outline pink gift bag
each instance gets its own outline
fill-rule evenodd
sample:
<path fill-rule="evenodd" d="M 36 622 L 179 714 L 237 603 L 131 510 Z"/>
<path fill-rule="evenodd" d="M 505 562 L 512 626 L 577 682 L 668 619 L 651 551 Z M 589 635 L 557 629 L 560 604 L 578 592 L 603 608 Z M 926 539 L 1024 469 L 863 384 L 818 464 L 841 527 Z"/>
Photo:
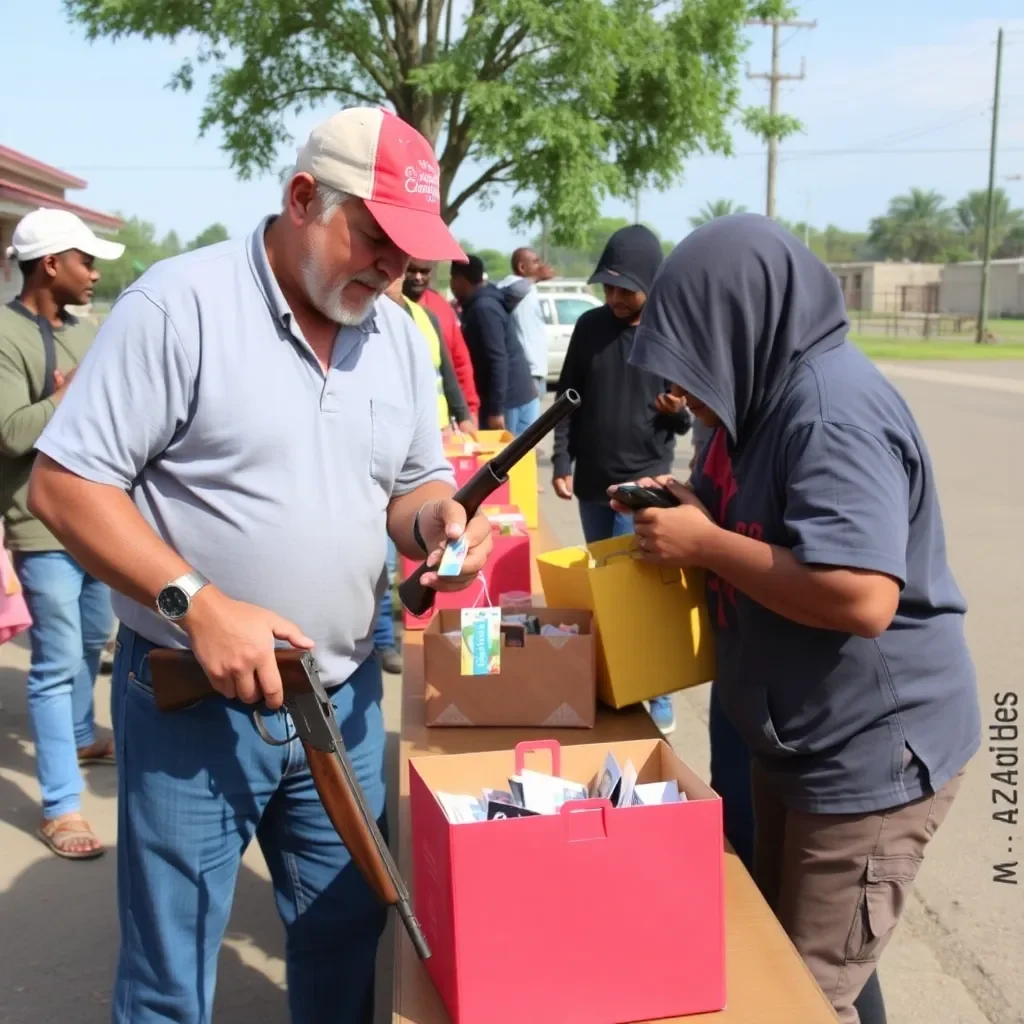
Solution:
<path fill-rule="evenodd" d="M 0 644 L 6 643 L 29 628 L 32 622 L 21 588 L 6 548 L 0 547 Z"/>

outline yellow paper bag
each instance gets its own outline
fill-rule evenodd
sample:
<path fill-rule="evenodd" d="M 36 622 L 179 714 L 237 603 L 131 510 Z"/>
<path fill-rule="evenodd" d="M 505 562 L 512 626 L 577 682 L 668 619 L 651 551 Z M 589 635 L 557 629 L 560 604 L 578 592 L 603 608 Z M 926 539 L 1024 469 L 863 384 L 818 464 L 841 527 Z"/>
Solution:
<path fill-rule="evenodd" d="M 514 467 L 509 475 L 510 493 L 509 503 L 518 507 L 525 517 L 528 527 L 535 529 L 538 525 L 538 502 L 536 449 L 530 452 Z M 492 458 L 513 440 L 513 435 L 509 431 L 489 430 L 478 430 L 477 435 L 479 449 L 478 460 L 481 465 Z"/>
<path fill-rule="evenodd" d="M 536 561 L 547 606 L 586 609 L 593 613 L 597 628 L 598 650 L 598 696 L 605 704 L 620 708 L 712 680 L 715 672 L 715 640 L 705 603 L 703 570 L 669 570 L 641 562 L 635 547 L 635 537 L 630 535 L 597 542 L 586 548 L 566 548 L 540 555 Z"/>

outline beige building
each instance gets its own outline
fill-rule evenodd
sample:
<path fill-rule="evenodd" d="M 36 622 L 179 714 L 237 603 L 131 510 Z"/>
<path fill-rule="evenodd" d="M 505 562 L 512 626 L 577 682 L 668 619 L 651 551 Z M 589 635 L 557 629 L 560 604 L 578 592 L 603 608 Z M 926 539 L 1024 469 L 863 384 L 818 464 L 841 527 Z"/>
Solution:
<path fill-rule="evenodd" d="M 86 181 L 4 146 L 0 145 L 0 302 L 5 303 L 17 294 L 21 286 L 21 276 L 15 262 L 6 258 L 6 251 L 12 240 L 14 228 L 22 217 L 36 209 L 44 207 L 68 210 L 76 214 L 97 234 L 108 235 L 116 233 L 123 223 L 120 218 L 83 207 L 67 200 L 64 195 L 68 189 L 79 190 L 87 187 Z"/>
<path fill-rule="evenodd" d="M 852 311 L 898 313 L 938 313 L 942 265 L 910 262 L 885 261 L 881 262 L 846 262 L 828 264 L 841 284 L 847 309 Z"/>
<path fill-rule="evenodd" d="M 943 270 L 940 294 L 940 309 L 943 314 L 974 317 L 978 315 L 981 299 L 982 264 L 979 260 L 946 265 Z M 991 260 L 989 276 L 988 315 L 994 317 L 1024 317 L 1024 259 Z"/>

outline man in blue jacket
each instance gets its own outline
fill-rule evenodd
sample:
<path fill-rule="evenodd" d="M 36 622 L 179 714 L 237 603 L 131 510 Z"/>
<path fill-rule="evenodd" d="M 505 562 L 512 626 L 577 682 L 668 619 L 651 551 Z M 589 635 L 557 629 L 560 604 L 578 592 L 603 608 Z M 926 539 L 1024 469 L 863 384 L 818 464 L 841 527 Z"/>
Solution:
<path fill-rule="evenodd" d="M 462 328 L 469 350 L 481 403 L 479 419 L 480 425 L 490 429 L 506 429 L 517 436 L 538 417 L 540 403 L 525 354 L 510 324 L 510 317 L 503 294 L 495 285 L 486 282 L 484 266 L 479 257 L 471 255 L 466 263 L 452 263 L 450 287 L 461 308 Z"/>

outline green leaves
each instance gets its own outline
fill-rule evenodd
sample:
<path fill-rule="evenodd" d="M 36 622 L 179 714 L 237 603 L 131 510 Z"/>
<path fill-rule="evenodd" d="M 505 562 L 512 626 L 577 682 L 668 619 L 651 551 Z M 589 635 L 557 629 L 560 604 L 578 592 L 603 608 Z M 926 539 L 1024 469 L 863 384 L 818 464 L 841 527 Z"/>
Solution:
<path fill-rule="evenodd" d="M 290 116 L 319 106 L 331 111 L 350 104 L 388 105 L 438 146 L 445 217 L 451 222 L 471 199 L 484 200 L 497 184 L 511 184 L 515 198 L 511 220 L 516 229 L 548 222 L 554 243 L 580 243 L 606 197 L 629 198 L 640 189 L 668 187 L 679 180 L 688 157 L 699 152 L 731 153 L 728 121 L 736 109 L 743 22 L 749 11 L 747 0 L 478 0 L 468 5 L 450 0 L 64 0 L 66 11 L 92 38 L 133 36 L 173 40 L 186 33 L 198 40 L 198 49 L 172 76 L 172 88 L 193 89 L 198 66 L 209 65 L 214 71 L 199 124 L 201 133 L 218 129 L 236 172 L 243 178 L 272 170 L 282 147 L 296 144 L 285 127 Z"/>
<path fill-rule="evenodd" d="M 751 108 L 745 110 L 741 118 L 741 122 L 746 129 L 766 142 L 774 138 L 778 143 L 794 134 L 803 132 L 802 122 L 794 116 L 784 113 L 771 114 L 767 108 Z"/>

